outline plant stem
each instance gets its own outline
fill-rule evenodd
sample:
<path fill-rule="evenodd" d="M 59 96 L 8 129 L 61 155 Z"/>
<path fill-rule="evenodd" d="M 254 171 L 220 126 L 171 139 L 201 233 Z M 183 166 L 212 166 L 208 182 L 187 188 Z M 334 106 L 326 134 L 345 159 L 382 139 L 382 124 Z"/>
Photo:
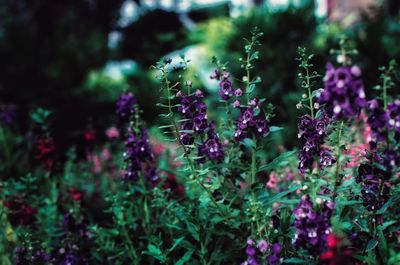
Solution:
<path fill-rule="evenodd" d="M 130 238 L 127 230 L 125 226 L 126 225 L 122 225 L 122 231 L 123 236 L 125 239 L 126 246 L 128 253 L 128 254 L 130 258 L 133 263 L 133 264 L 138 265 L 139 263 L 138 255 L 136 252 L 136 250 Z"/>
<path fill-rule="evenodd" d="M 249 88 L 250 80 L 250 68 L 248 67 L 250 63 L 250 51 L 247 56 L 246 65 L 246 93 L 247 103 L 249 103 L 250 93 L 248 92 Z"/>
<path fill-rule="evenodd" d="M 2 125 L 0 125 L 0 141 L 2 145 L 2 147 L 4 151 L 4 155 L 5 155 L 4 159 L 6 162 L 6 168 L 8 173 L 10 173 L 10 167 L 9 169 L 10 159 L 10 151 L 4 131 L 4 129 Z"/>
<path fill-rule="evenodd" d="M 141 178 L 141 182 L 144 192 L 144 197 L 143 204 L 144 202 L 143 208 L 145 216 L 145 230 L 148 235 L 151 235 L 152 232 L 151 229 L 150 219 L 151 213 L 148 206 L 148 202 L 146 186 L 143 178 Z"/>
<path fill-rule="evenodd" d="M 340 176 L 339 178 L 340 168 L 341 151 L 340 144 L 342 133 L 344 122 L 345 121 L 341 121 L 340 124 L 337 134 L 337 142 L 338 140 L 337 147 L 337 153 L 336 157 L 337 157 L 335 174 L 334 181 L 333 199 L 333 203 L 334 202 L 337 196 L 337 189 L 340 185 L 342 180 Z"/>
<path fill-rule="evenodd" d="M 179 128 L 175 120 L 174 114 L 172 109 L 171 96 L 171 88 L 169 85 L 170 81 L 168 79 L 165 69 L 161 70 L 163 71 L 164 81 L 166 85 L 168 102 L 168 108 L 169 112 L 167 116 L 169 117 L 171 125 L 173 125 L 174 130 L 177 136 L 178 143 L 182 146 L 184 152 L 184 156 L 188 163 L 191 170 L 192 174 L 196 181 L 208 194 L 211 200 L 218 210 L 223 217 L 223 213 L 222 210 L 219 205 L 215 200 L 211 192 L 201 181 L 198 175 L 193 161 L 190 157 L 189 155 L 189 151 L 186 146 L 185 146 L 181 140 L 181 136 Z"/>
<path fill-rule="evenodd" d="M 386 73 L 383 78 L 383 96 L 384 106 L 384 110 L 388 109 L 387 108 L 387 78 Z"/>
<path fill-rule="evenodd" d="M 256 180 L 256 172 L 257 168 L 256 161 L 257 145 L 256 147 L 257 140 L 255 135 L 253 135 L 253 141 L 254 147 L 252 148 L 251 157 L 251 164 L 250 173 L 251 171 L 250 177 L 250 181 L 249 185 L 250 187 L 255 184 Z M 252 196 L 255 197 L 255 196 L 256 195 Z"/>
<path fill-rule="evenodd" d="M 311 112 L 311 117 L 314 118 L 314 112 L 312 96 L 311 89 L 311 85 L 310 80 L 309 71 L 308 67 L 305 68 L 306 72 L 306 84 L 308 92 L 309 103 L 309 107 Z"/>

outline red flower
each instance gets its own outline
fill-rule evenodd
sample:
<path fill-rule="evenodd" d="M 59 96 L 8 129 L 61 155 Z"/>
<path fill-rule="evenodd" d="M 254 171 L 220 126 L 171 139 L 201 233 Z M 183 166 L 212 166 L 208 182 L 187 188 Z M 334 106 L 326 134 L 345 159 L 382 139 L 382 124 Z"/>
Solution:
<path fill-rule="evenodd" d="M 330 248 L 335 248 L 337 245 L 339 241 L 340 243 L 340 238 L 338 238 L 334 233 L 330 233 L 332 234 L 329 234 L 327 241 L 329 249 Z"/>
<path fill-rule="evenodd" d="M 37 145 L 36 146 L 37 152 L 36 159 L 40 160 L 43 164 L 44 168 L 49 171 L 52 167 L 54 162 L 54 159 L 56 148 L 54 141 L 52 138 L 42 138 L 37 141 Z"/>
<path fill-rule="evenodd" d="M 83 196 L 82 192 L 75 188 L 70 188 L 68 191 L 73 201 L 77 202 L 81 202 Z"/>
<path fill-rule="evenodd" d="M 327 242 L 328 246 L 328 250 L 321 254 L 319 258 L 319 263 L 317 264 L 324 265 L 352 265 L 356 264 L 355 260 L 353 259 L 351 250 L 348 247 L 349 242 L 345 238 L 341 238 L 337 236 L 332 232 L 328 237 Z"/>
<path fill-rule="evenodd" d="M 84 139 L 89 142 L 94 140 L 95 138 L 95 134 L 96 136 L 95 130 L 91 129 L 89 129 L 85 131 L 84 134 Z"/>
<path fill-rule="evenodd" d="M 185 194 L 185 190 L 184 186 L 178 183 L 175 175 L 171 173 L 168 175 L 164 185 L 164 189 L 170 189 L 175 196 L 182 196 Z"/>
<path fill-rule="evenodd" d="M 14 225 L 31 225 L 36 222 L 36 218 L 37 210 L 38 209 L 30 207 L 22 198 L 14 196 L 13 196 L 9 198 L 9 200 L 4 202 L 3 205 L 8 208 L 8 218 L 11 224 Z"/>

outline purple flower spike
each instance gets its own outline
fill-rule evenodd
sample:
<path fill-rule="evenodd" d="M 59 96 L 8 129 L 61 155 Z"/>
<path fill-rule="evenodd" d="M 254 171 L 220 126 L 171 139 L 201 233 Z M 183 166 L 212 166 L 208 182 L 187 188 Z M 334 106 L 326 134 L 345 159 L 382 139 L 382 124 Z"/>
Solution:
<path fill-rule="evenodd" d="M 318 212 L 314 210 L 312 201 L 308 195 L 304 195 L 296 207 L 293 212 L 295 219 L 294 225 L 296 229 L 296 233 L 293 242 L 295 249 L 304 248 L 312 255 L 318 255 L 324 251 L 327 247 L 327 240 L 328 236 L 331 232 L 330 223 L 330 219 L 333 209 L 333 203 L 325 202 L 322 210 Z"/>
<path fill-rule="evenodd" d="M 130 93 L 122 93 L 117 102 L 117 114 L 122 121 L 127 121 L 130 117 L 135 111 L 136 100 L 134 97 L 133 93 L 129 92 Z"/>
<path fill-rule="evenodd" d="M 362 108 L 366 106 L 367 100 L 366 102 L 363 82 L 360 80 L 361 72 L 360 68 L 357 66 L 341 66 L 335 69 L 332 65 L 328 63 L 324 80 L 324 88 L 317 100 L 318 103 L 325 106 L 328 116 L 335 119 L 349 119 L 359 114 Z"/>

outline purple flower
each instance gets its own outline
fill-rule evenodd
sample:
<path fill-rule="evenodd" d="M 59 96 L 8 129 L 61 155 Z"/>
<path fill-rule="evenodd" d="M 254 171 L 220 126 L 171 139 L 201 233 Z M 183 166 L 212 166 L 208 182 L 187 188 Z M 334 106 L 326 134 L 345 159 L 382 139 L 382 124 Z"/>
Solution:
<path fill-rule="evenodd" d="M 0 105 L 0 122 L 2 122 L 5 124 L 10 125 L 15 120 L 16 116 L 16 109 L 15 105 Z"/>
<path fill-rule="evenodd" d="M 280 255 L 282 251 L 282 245 L 279 243 L 274 243 L 272 247 L 271 255 L 268 258 L 268 264 L 271 265 L 276 265 L 281 264 L 281 259 Z"/>
<path fill-rule="evenodd" d="M 240 106 L 240 102 L 237 100 L 235 100 L 232 105 L 233 105 L 234 108 L 239 108 Z"/>
<path fill-rule="evenodd" d="M 33 254 L 31 258 L 32 264 L 45 264 L 49 261 L 50 257 L 47 253 L 41 250 L 38 250 Z"/>
<path fill-rule="evenodd" d="M 224 78 L 219 84 L 220 88 L 219 92 L 218 92 L 222 100 L 229 100 L 230 98 L 233 94 L 232 84 L 229 80 Z"/>
<path fill-rule="evenodd" d="M 331 167 L 335 162 L 336 164 L 336 159 L 332 154 L 331 150 L 327 148 L 321 148 L 319 155 L 320 155 L 320 160 L 319 165 L 321 169 L 325 169 L 327 167 Z"/>
<path fill-rule="evenodd" d="M 331 231 L 330 224 L 330 218 L 333 210 L 334 204 L 329 202 L 325 202 L 321 210 L 318 212 L 314 210 L 312 201 L 308 195 L 304 195 L 296 207 L 293 212 L 295 219 L 294 225 L 296 229 L 296 233 L 293 242 L 295 249 L 304 248 L 312 255 L 317 255 L 323 252 L 327 246 L 327 238 Z"/>
<path fill-rule="evenodd" d="M 303 175 L 307 170 L 311 170 L 314 162 L 314 158 L 318 156 L 320 157 L 319 166 L 322 170 L 333 165 L 336 161 L 330 150 L 322 147 L 324 140 L 326 136 L 326 129 L 330 119 L 326 116 L 323 112 L 321 116 L 313 119 L 309 115 L 305 115 L 300 118 L 298 125 L 299 132 L 298 135 L 300 141 L 301 149 L 298 155 L 299 159 L 299 170 Z"/>
<path fill-rule="evenodd" d="M 258 109 L 261 102 L 259 98 L 257 97 L 253 98 L 251 101 L 250 99 L 249 105 L 254 107 Z"/>
<path fill-rule="evenodd" d="M 261 137 L 262 137 L 266 136 L 269 132 L 269 127 L 267 121 L 264 119 L 259 119 L 255 121 L 254 129 L 255 129 L 257 135 Z"/>
<path fill-rule="evenodd" d="M 251 265 L 258 265 L 262 263 L 260 263 L 260 259 L 258 256 L 259 253 L 258 253 L 256 248 L 254 246 L 254 241 L 250 239 L 248 239 L 247 242 L 246 253 L 247 257 L 246 261 L 245 261 L 240 264 Z"/>
<path fill-rule="evenodd" d="M 15 253 L 16 251 L 15 261 L 15 265 L 24 265 L 29 264 L 28 253 L 26 248 L 24 247 L 17 247 Z"/>
<path fill-rule="evenodd" d="M 268 135 L 269 131 L 269 125 L 268 121 L 262 114 L 254 115 L 254 111 L 252 107 L 242 107 L 241 110 L 241 114 L 236 122 L 236 129 L 234 134 L 234 138 L 236 142 L 240 142 L 247 137 L 252 133 L 259 137 L 264 137 Z"/>
<path fill-rule="evenodd" d="M 372 136 L 378 138 L 376 139 L 381 141 L 386 139 L 385 126 L 388 122 L 389 121 L 389 117 L 387 113 L 384 109 L 381 102 L 375 99 L 368 102 L 368 106 L 369 114 L 367 121 L 371 128 L 371 132 Z"/>
<path fill-rule="evenodd" d="M 133 93 L 129 92 L 127 93 L 122 93 L 117 102 L 117 114 L 122 121 L 128 121 L 131 116 L 131 115 L 135 113 L 135 110 L 136 100 L 134 97 Z"/>
<path fill-rule="evenodd" d="M 182 115 L 184 119 L 182 121 L 180 125 L 180 140 L 183 145 L 194 145 L 196 136 L 203 136 L 207 133 L 207 137 L 198 147 L 198 155 L 200 158 L 196 161 L 204 164 L 206 157 L 215 162 L 221 162 L 225 156 L 219 141 L 219 138 L 215 131 L 215 124 L 212 122 L 208 123 L 207 110 L 207 105 L 196 96 L 197 92 L 195 95 L 189 95 L 181 94 L 181 103 L 178 110 Z"/>
<path fill-rule="evenodd" d="M 234 95 L 237 97 L 241 97 L 243 95 L 243 91 L 239 88 L 234 91 Z"/>
<path fill-rule="evenodd" d="M 214 70 L 214 72 L 210 75 L 210 79 L 213 79 L 220 80 L 222 75 L 221 71 L 218 69 Z"/>
<path fill-rule="evenodd" d="M 214 123 L 210 123 L 207 134 L 208 135 L 208 139 L 199 147 L 199 154 L 207 156 L 210 160 L 217 162 L 222 162 L 222 161 L 224 157 L 224 153 L 222 149 L 222 147 L 217 134 L 215 131 L 215 125 Z"/>
<path fill-rule="evenodd" d="M 395 131 L 396 133 L 400 133 L 400 100 L 397 99 L 392 103 L 388 105 L 387 109 L 387 113 L 388 117 L 387 124 L 388 129 Z"/>
<path fill-rule="evenodd" d="M 255 256 L 256 252 L 256 249 L 252 246 L 249 245 L 248 247 L 247 245 L 246 252 L 247 255 L 252 257 Z"/>
<path fill-rule="evenodd" d="M 150 164 L 154 158 L 148 138 L 147 132 L 144 128 L 139 135 L 131 130 L 128 133 L 127 138 L 125 142 L 125 151 L 124 156 L 125 164 L 125 168 L 123 176 L 124 180 L 137 180 L 140 172 L 144 169 L 150 169 L 150 172 L 144 172 L 144 175 L 153 180 L 156 176 L 153 167 L 145 167 L 145 165 Z"/>
<path fill-rule="evenodd" d="M 62 262 L 61 265 L 77 265 L 78 263 L 78 259 L 76 255 L 71 254 L 67 254 Z"/>
<path fill-rule="evenodd" d="M 257 244 L 257 248 L 261 251 L 260 252 L 264 253 L 268 250 L 269 246 L 269 245 L 266 240 L 263 239 Z"/>
<path fill-rule="evenodd" d="M 357 183 L 361 184 L 362 188 L 361 192 L 364 205 L 368 211 L 372 211 L 377 210 L 383 206 L 388 200 L 390 196 L 390 184 L 389 180 L 391 176 L 390 172 L 385 171 L 370 164 L 362 164 L 358 169 L 358 174 L 356 178 Z"/>
<path fill-rule="evenodd" d="M 341 66 L 335 69 L 332 64 L 328 64 L 324 80 L 324 88 L 317 100 L 320 105 L 324 104 L 325 108 L 329 117 L 337 119 L 342 119 L 340 118 L 348 119 L 358 115 L 362 108 L 366 106 L 364 87 L 363 83 L 360 79 L 361 71 L 358 66 Z"/>

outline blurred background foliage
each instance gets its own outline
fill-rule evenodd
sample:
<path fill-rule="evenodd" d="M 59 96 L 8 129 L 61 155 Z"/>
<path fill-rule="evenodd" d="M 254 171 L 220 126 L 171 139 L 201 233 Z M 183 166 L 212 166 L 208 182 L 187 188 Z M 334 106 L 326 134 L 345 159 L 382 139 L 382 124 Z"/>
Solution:
<path fill-rule="evenodd" d="M 243 53 L 243 40 L 255 25 L 265 33 L 261 40 L 260 58 L 257 62 L 255 74 L 261 77 L 263 82 L 259 95 L 276 106 L 273 124 L 284 127 L 281 144 L 290 149 L 296 142 L 297 117 L 302 113 L 294 107 L 301 96 L 297 79 L 296 50 L 298 46 L 305 46 L 316 55 L 314 62 L 317 71 L 323 75 L 325 63 L 334 59 L 329 54 L 329 50 L 336 47 L 338 38 L 342 34 L 349 35 L 361 55 L 354 59 L 364 71 L 363 75 L 368 93 L 373 93 L 372 89 L 378 77 L 378 67 L 387 64 L 390 58 L 400 59 L 400 37 L 399 6 L 396 1 L 376 1 L 376 7 L 350 24 L 340 21 L 331 21 L 327 15 L 317 15 L 318 6 L 322 1 L 282 1 L 287 3 L 276 8 L 270 1 L 246 1 L 252 4 L 243 7 L 235 5 L 235 1 L 128 1 L 120 0 L 56 1 L 0 0 L 0 104 L 12 103 L 18 106 L 18 126 L 24 128 L 33 109 L 40 106 L 54 111 L 54 136 L 60 148 L 66 150 L 72 143 L 82 141 L 84 129 L 93 127 L 102 132 L 113 123 L 115 100 L 122 91 L 129 90 L 134 92 L 144 113 L 144 118 L 151 126 L 158 122 L 156 104 L 158 100 L 159 89 L 150 66 L 163 56 L 177 57 L 181 53 L 192 60 L 190 72 L 199 72 L 192 76 L 197 87 L 206 89 L 212 101 L 217 102 L 215 91 L 218 85 L 207 79 L 213 69 L 210 60 L 214 54 L 221 62 L 227 62 L 228 68 L 236 78 L 240 79 L 243 74 L 242 69 L 234 67 L 236 61 Z"/>

